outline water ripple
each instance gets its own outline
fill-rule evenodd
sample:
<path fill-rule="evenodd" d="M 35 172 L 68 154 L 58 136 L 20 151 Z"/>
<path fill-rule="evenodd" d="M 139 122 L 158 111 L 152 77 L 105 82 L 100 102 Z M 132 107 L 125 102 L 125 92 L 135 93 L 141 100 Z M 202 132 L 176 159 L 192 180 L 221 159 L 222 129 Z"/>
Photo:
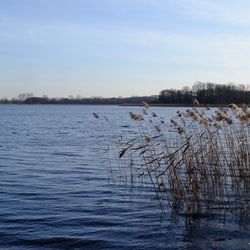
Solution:
<path fill-rule="evenodd" d="M 206 217 L 195 218 L 192 225 L 186 226 L 185 215 L 173 217 L 167 210 L 162 214 L 153 192 L 150 188 L 129 188 L 123 183 L 110 183 L 108 173 L 101 163 L 102 159 L 99 151 L 101 143 L 102 125 L 93 122 L 91 112 L 101 112 L 117 121 L 117 131 L 114 127 L 114 137 L 119 131 L 121 123 L 130 124 L 128 113 L 131 109 L 138 110 L 134 107 L 92 106 L 8 105 L 0 105 L 0 212 L 0 249 L 151 249 L 247 249 L 250 237 L 249 230 L 250 220 L 246 218 L 241 222 L 235 225 L 234 220 L 218 223 L 216 213 Z M 158 108 L 157 112 L 169 115 L 177 111 L 173 109 Z"/>

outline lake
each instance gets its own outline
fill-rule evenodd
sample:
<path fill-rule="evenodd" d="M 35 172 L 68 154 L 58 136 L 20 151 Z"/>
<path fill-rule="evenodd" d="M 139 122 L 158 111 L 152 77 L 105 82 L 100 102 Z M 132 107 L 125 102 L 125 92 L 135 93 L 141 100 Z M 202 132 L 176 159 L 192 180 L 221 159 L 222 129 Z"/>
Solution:
<path fill-rule="evenodd" d="M 233 215 L 228 215 L 226 219 L 210 214 L 196 218 L 190 224 L 186 224 L 185 215 L 173 215 L 167 207 L 163 214 L 152 190 L 129 186 L 120 180 L 115 181 L 111 179 L 108 171 L 102 163 L 104 157 L 101 153 L 102 145 L 103 124 L 96 121 L 92 116 L 93 112 L 106 115 L 112 121 L 113 127 L 112 131 L 105 130 L 113 136 L 119 136 L 121 132 L 121 125 L 130 123 L 129 111 L 137 112 L 141 107 L 50 105 L 0 105 L 0 245 L 0 249 L 250 249 L 250 219 L 236 220 Z M 169 119 L 179 108 L 156 108 L 152 109 Z"/>

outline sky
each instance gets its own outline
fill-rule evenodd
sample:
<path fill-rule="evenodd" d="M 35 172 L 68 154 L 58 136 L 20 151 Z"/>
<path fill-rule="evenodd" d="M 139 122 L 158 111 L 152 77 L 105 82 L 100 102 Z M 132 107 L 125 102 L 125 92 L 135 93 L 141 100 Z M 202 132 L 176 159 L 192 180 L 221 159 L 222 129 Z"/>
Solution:
<path fill-rule="evenodd" d="M 167 88 L 180 88 L 184 86 L 190 86 L 197 81 L 224 83 L 232 82 L 250 84 L 250 1 L 246 0 L 130 0 L 0 0 L 0 98 L 5 97 L 9 98 L 14 97 L 21 93 L 32 93 L 37 96 L 46 95 L 51 97 L 74 96 L 79 95 L 85 97 L 102 96 L 106 97 L 115 96 L 154 95 Z"/>

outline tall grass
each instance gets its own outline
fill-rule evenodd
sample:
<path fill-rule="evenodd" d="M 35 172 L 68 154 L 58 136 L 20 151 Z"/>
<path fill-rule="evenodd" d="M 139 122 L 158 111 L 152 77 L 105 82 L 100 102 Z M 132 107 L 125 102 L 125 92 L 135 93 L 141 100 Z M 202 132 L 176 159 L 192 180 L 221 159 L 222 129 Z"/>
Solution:
<path fill-rule="evenodd" d="M 179 112 L 170 121 L 166 121 L 151 110 L 145 102 L 141 113 L 129 113 L 131 118 L 135 122 L 137 133 L 127 135 L 121 134 L 119 138 L 115 143 L 106 135 L 109 146 L 107 151 L 109 155 L 109 163 L 119 164 L 121 173 L 124 177 L 129 178 L 131 182 L 150 182 L 162 207 L 168 203 L 174 212 L 183 212 L 189 214 L 203 213 L 215 208 L 219 211 L 234 211 L 239 210 L 247 213 L 250 204 L 250 112 L 246 104 L 239 107 L 233 104 L 212 111 L 207 107 L 195 107 Z M 194 99 L 194 105 L 199 105 L 198 101 Z M 100 119 L 99 115 L 93 114 L 96 118 Z"/>

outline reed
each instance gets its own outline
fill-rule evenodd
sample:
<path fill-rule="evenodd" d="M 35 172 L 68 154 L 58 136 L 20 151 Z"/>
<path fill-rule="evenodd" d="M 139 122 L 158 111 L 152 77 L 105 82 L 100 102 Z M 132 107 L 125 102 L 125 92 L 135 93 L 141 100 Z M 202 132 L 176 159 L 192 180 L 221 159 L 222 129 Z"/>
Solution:
<path fill-rule="evenodd" d="M 114 142 L 108 138 L 108 151 L 112 149 L 111 160 L 109 157 L 109 164 L 119 164 L 120 175 L 129 179 L 131 183 L 148 183 L 154 188 L 156 196 L 163 208 L 166 203 L 171 207 L 173 212 L 180 212 L 190 214 L 197 214 L 216 209 L 220 211 L 239 210 L 247 213 L 250 201 L 250 112 L 248 107 L 245 103 L 239 107 L 233 104 L 213 110 L 208 107 L 201 107 L 196 99 L 193 101 L 194 107 L 183 111 L 178 111 L 170 121 L 166 121 L 151 110 L 148 104 L 144 103 L 144 109 L 138 114 L 130 112 L 130 116 L 136 127 L 136 133 L 123 134 Z M 99 115 L 94 114 L 95 118 L 100 119 Z"/>

